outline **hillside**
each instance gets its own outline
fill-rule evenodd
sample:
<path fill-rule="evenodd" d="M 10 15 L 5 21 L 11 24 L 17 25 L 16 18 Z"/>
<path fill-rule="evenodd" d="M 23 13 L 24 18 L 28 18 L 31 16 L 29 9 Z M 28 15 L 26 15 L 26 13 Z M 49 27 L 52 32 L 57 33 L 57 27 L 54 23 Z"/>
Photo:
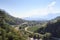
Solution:
<path fill-rule="evenodd" d="M 46 32 L 48 32 L 52 33 L 52 36 L 55 37 L 59 37 L 60 39 L 60 19 L 58 20 L 57 18 L 57 22 L 53 23 L 48 23 L 46 29 L 45 28 Z"/>
<path fill-rule="evenodd" d="M 10 15 L 6 12 L 2 10 L 2 12 L 0 9 L 1 12 L 5 14 L 5 22 L 11 25 L 17 25 L 27 22 L 27 25 L 31 26 L 32 24 L 32 26 L 38 24 L 46 22 L 44 21 L 45 22 L 41 21 L 30 20 L 32 21 L 21 19 L 22 18 L 17 18 Z"/>
<path fill-rule="evenodd" d="M 6 12 L 5 11 L 0 9 L 0 13 L 1 13 L 0 15 L 1 17 L 1 14 L 4 15 L 5 15 L 5 22 L 7 22 L 9 24 L 14 25 L 18 25 L 22 23 L 26 22 L 26 20 L 19 18 L 14 17 L 10 15 Z M 3 14 L 3 13 L 4 13 L 5 14 Z"/>
<path fill-rule="evenodd" d="M 52 37 L 60 38 L 60 16 L 58 17 L 57 17 L 54 19 L 49 21 L 45 27 L 40 28 L 35 32 L 41 33 L 39 34 L 51 33 L 52 35 Z"/>
<path fill-rule="evenodd" d="M 0 40 L 26 40 L 26 37 L 22 34 L 21 30 L 17 30 L 9 24 L 11 23 L 10 22 L 14 23 L 13 24 L 15 23 L 11 21 L 15 21 L 13 19 L 13 17 L 7 15 L 5 11 L 0 10 Z M 10 17 L 10 18 L 9 19 L 9 17 Z"/>
<path fill-rule="evenodd" d="M 43 37 L 45 37 L 45 35 L 48 35 L 48 36 L 46 36 L 47 39 L 46 40 L 48 40 L 48 38 L 47 38 L 49 36 L 49 34 L 52 34 L 50 35 L 52 37 L 60 38 L 60 16 L 56 17 L 56 18 L 48 21 L 47 20 L 42 20 L 42 21 L 40 20 L 40 21 L 35 21 L 35 20 L 32 20 L 30 21 L 30 20 L 25 20 L 20 18 L 17 18 L 10 15 L 8 13 L 2 10 L 0 10 L 0 38 L 1 40 L 26 40 L 28 36 L 29 37 L 28 33 L 25 32 L 24 30 L 25 27 L 29 26 L 30 28 L 29 28 L 29 31 L 31 31 L 35 33 L 37 32 L 37 33 L 39 33 L 41 34 L 44 35 Z M 15 27 L 13 27 L 11 25 L 20 25 L 21 24 L 21 26 L 20 26 L 23 30 L 20 30 L 21 29 L 17 30 L 15 29 Z M 34 35 L 34 34 L 31 34 Z M 23 27 L 24 27 L 24 28 Z M 27 34 L 27 35 L 26 35 Z M 44 39 L 44 38 L 43 38 Z"/>
<path fill-rule="evenodd" d="M 16 18 L 6 13 L 4 14 L 6 14 L 6 18 L 5 21 L 10 24 L 13 25 L 17 25 L 25 22 L 26 21 L 20 18 Z"/>

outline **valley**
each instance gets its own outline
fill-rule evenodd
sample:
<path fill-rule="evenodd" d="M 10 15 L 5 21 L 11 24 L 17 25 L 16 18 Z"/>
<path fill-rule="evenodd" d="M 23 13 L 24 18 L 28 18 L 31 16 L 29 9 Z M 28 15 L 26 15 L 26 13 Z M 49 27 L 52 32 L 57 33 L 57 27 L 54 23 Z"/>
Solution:
<path fill-rule="evenodd" d="M 32 20 L 32 21 L 19 18 L 14 17 L 10 15 L 4 11 L 0 10 L 0 39 L 3 40 L 60 40 L 60 16 L 57 17 L 53 19 L 46 21 L 47 20 L 43 21 L 38 21 Z"/>

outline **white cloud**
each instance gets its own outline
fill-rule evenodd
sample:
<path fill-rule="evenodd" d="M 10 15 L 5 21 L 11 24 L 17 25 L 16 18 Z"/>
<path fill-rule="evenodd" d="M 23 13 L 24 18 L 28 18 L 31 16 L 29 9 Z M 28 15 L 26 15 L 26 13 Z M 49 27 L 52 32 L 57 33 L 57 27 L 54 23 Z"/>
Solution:
<path fill-rule="evenodd" d="M 56 1 L 51 2 L 48 6 L 45 7 L 47 8 L 40 8 L 42 9 L 38 8 L 40 9 L 35 9 L 28 12 L 23 13 L 19 16 L 22 18 L 25 17 L 36 16 L 45 16 L 49 14 L 50 13 L 55 13 L 53 14 L 58 13 L 60 13 L 60 10 L 57 10 L 54 8 L 56 4 Z"/>
<path fill-rule="evenodd" d="M 55 5 L 56 3 L 56 1 L 51 2 L 48 6 L 51 7 Z"/>
<path fill-rule="evenodd" d="M 60 9 L 56 9 L 55 6 L 56 5 L 56 1 L 51 2 L 48 6 L 48 9 L 49 13 L 56 14 L 56 13 L 60 13 Z"/>
<path fill-rule="evenodd" d="M 51 2 L 48 6 L 48 9 L 49 13 L 55 12 L 55 8 L 54 7 L 56 3 L 56 1 Z"/>
<path fill-rule="evenodd" d="M 49 10 L 42 8 L 44 9 L 38 9 L 32 10 L 28 12 L 24 13 L 21 13 L 20 17 L 23 17 L 21 18 L 26 17 L 37 16 L 42 16 L 47 15 L 48 11 Z"/>

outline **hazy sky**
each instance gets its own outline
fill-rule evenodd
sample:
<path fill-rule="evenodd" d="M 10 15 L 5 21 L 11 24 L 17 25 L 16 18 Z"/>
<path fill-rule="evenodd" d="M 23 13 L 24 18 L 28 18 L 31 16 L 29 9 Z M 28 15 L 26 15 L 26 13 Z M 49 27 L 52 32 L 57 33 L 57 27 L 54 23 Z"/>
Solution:
<path fill-rule="evenodd" d="M 4 9 L 6 11 L 11 15 L 15 16 L 16 17 L 22 18 L 27 17 L 33 17 L 31 16 L 37 17 L 35 16 L 41 17 L 49 15 L 49 14 L 59 14 L 60 16 L 60 0 L 0 0 L 0 9 Z M 56 15 L 54 15 L 54 16 L 55 16 Z M 49 17 L 50 16 L 48 16 L 48 17 Z"/>

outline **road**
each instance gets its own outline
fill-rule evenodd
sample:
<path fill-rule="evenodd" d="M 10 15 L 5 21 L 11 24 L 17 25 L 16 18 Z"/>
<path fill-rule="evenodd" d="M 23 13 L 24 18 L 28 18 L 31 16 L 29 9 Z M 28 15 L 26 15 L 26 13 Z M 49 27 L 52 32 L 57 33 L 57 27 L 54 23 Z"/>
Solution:
<path fill-rule="evenodd" d="M 33 33 L 33 32 L 26 30 L 30 27 L 25 27 L 25 31 L 30 32 L 28 33 Z"/>
<path fill-rule="evenodd" d="M 26 31 L 33 34 L 33 33 L 33 32 L 26 30 L 30 27 L 25 27 L 25 31 Z M 38 39 L 30 38 L 27 39 L 32 40 L 38 40 Z M 38 33 L 34 33 L 35 34 L 41 35 Z M 39 39 L 39 40 L 43 40 L 41 39 Z"/>

